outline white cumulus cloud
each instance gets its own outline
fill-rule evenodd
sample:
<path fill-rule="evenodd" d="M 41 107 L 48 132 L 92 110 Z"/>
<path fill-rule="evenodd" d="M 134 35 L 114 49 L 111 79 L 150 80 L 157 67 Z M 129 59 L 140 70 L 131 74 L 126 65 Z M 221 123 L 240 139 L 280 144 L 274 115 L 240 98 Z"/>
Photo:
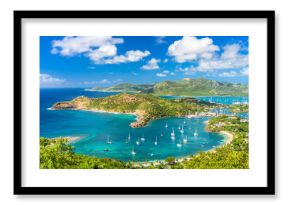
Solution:
<path fill-rule="evenodd" d="M 188 66 L 190 67 L 180 68 L 176 69 L 176 72 L 182 72 L 186 75 L 191 75 L 195 73 L 196 71 L 197 73 L 197 70 L 195 66 Z"/>
<path fill-rule="evenodd" d="M 248 55 L 246 54 L 240 54 L 241 48 L 242 47 L 238 44 L 230 44 L 232 45 L 227 45 L 223 48 L 224 50 L 220 57 L 215 58 L 206 60 L 207 59 L 200 59 L 199 64 L 196 69 L 199 71 L 205 71 L 219 69 L 239 69 L 244 68 L 248 66 Z"/>
<path fill-rule="evenodd" d="M 98 82 L 101 84 L 108 83 L 109 83 L 109 80 L 108 79 L 104 79 Z"/>
<path fill-rule="evenodd" d="M 240 74 L 243 76 L 248 76 L 249 74 L 249 68 L 248 67 L 244 68 L 243 70 L 241 70 Z"/>
<path fill-rule="evenodd" d="M 220 51 L 218 46 L 213 44 L 213 40 L 209 38 L 204 38 L 198 39 L 195 37 L 185 36 L 180 40 L 176 41 L 168 47 L 168 54 L 173 57 L 176 62 L 180 63 L 193 61 L 201 59 L 211 59 L 214 55 L 216 51 Z"/>
<path fill-rule="evenodd" d="M 51 52 L 54 54 L 59 54 L 65 56 L 72 56 L 80 54 L 94 51 L 97 48 L 103 50 L 102 46 L 109 46 L 111 45 L 123 43 L 125 41 L 121 38 L 114 38 L 110 36 L 86 36 L 78 37 L 68 36 L 66 37 L 65 37 L 61 40 L 56 40 L 52 41 L 52 48 Z"/>
<path fill-rule="evenodd" d="M 220 77 L 235 77 L 239 74 L 238 73 L 234 71 L 229 71 L 231 72 L 224 72 L 219 74 Z"/>
<path fill-rule="evenodd" d="M 248 76 L 249 70 L 249 68 L 247 67 L 243 69 L 239 71 L 240 72 L 234 71 L 224 72 L 219 74 L 220 77 L 229 77 L 244 76 Z"/>
<path fill-rule="evenodd" d="M 167 42 L 164 40 L 165 36 L 157 36 L 156 39 L 156 43 L 158 44 L 162 44 Z"/>
<path fill-rule="evenodd" d="M 161 77 L 167 77 L 169 75 L 173 76 L 176 74 L 173 72 L 171 72 L 167 70 L 162 71 L 161 73 L 157 73 L 156 76 Z"/>
<path fill-rule="evenodd" d="M 58 78 L 54 77 L 49 74 L 40 74 L 40 86 L 43 87 L 53 87 L 58 86 L 65 82 L 65 80 L 63 79 Z"/>
<path fill-rule="evenodd" d="M 97 49 L 91 51 L 87 53 L 87 56 L 93 61 L 99 63 L 97 62 L 102 62 L 102 60 L 103 58 L 115 56 L 117 53 L 117 49 L 115 45 L 105 45 Z"/>
<path fill-rule="evenodd" d="M 151 54 L 149 51 L 132 50 L 128 51 L 123 55 L 117 55 L 117 49 L 116 44 L 121 44 L 125 41 L 121 38 L 116 38 L 109 36 L 97 36 L 77 37 L 69 36 L 64 38 L 61 40 L 56 40 L 52 41 L 52 47 L 51 54 L 57 54 L 63 56 L 71 56 L 82 55 L 89 58 L 91 60 L 96 64 L 117 64 L 121 63 L 136 62 Z"/>
<path fill-rule="evenodd" d="M 163 73 L 157 73 L 156 76 L 161 77 L 166 77 L 167 75 Z"/>
<path fill-rule="evenodd" d="M 157 59 L 153 58 L 147 62 L 148 63 L 144 65 L 140 68 L 143 70 L 154 70 L 159 69 L 159 65 L 158 64 L 160 61 L 160 59 Z"/>
<path fill-rule="evenodd" d="M 244 76 L 248 75 L 248 54 L 241 54 L 242 48 L 239 44 L 230 44 L 223 47 L 223 52 L 219 55 L 215 55 L 213 58 L 209 59 L 205 59 L 203 58 L 198 60 L 196 66 L 191 66 L 184 68 L 179 68 L 175 71 L 179 72 L 183 72 L 186 75 L 191 75 L 198 71 L 203 72 L 224 71 L 225 72 L 218 74 L 221 76 L 225 77 Z M 224 70 L 230 70 L 228 69 L 233 69 L 237 71 L 233 71 L 227 72 Z"/>
<path fill-rule="evenodd" d="M 150 52 L 146 50 L 147 51 L 133 50 L 129 50 L 131 51 L 127 51 L 125 55 L 114 56 L 113 58 L 109 59 L 105 59 L 99 63 L 110 64 L 115 64 L 131 62 L 135 62 L 139 61 L 145 57 L 146 57 L 151 54 L 150 53 Z"/>
<path fill-rule="evenodd" d="M 80 83 L 80 84 L 85 85 L 94 86 L 92 85 L 101 84 L 106 84 L 111 82 L 107 79 L 101 79 L 103 80 L 95 81 L 85 81 Z"/>

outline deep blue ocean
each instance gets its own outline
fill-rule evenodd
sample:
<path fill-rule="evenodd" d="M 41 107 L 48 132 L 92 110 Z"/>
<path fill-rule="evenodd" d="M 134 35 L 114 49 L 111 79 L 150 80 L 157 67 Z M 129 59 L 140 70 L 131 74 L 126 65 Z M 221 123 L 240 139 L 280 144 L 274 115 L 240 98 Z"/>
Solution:
<path fill-rule="evenodd" d="M 225 139 L 221 134 L 216 133 L 212 133 L 205 131 L 205 123 L 209 118 L 205 117 L 201 118 L 165 118 L 152 121 L 145 127 L 139 128 L 132 128 L 128 125 L 135 120 L 136 116 L 132 115 L 103 113 L 85 111 L 63 110 L 48 110 L 56 102 L 70 100 L 78 96 L 83 95 L 89 97 L 105 97 L 116 93 L 84 91 L 86 90 L 79 88 L 77 89 L 40 89 L 40 136 L 49 138 L 63 136 L 78 137 L 82 137 L 82 139 L 71 144 L 75 147 L 75 153 L 107 158 L 113 158 L 128 161 L 128 160 L 141 161 L 161 159 L 165 159 L 170 156 L 177 157 L 181 157 L 197 153 L 197 152 L 209 150 L 224 143 Z M 228 104 L 232 104 L 238 101 L 244 103 L 249 101 L 244 97 L 200 97 L 200 99 L 218 103 Z M 171 137 L 173 130 L 175 135 L 174 141 Z M 248 117 L 245 113 L 243 117 Z M 184 133 L 181 132 L 183 126 Z"/>

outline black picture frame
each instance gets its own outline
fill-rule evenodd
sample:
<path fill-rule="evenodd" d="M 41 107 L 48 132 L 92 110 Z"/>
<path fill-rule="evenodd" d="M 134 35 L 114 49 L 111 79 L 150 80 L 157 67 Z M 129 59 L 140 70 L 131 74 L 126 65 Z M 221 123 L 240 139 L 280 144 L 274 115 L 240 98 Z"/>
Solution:
<path fill-rule="evenodd" d="M 218 195 L 222 194 L 233 195 L 271 195 L 275 194 L 275 101 L 275 11 L 14 11 L 14 194 L 19 195 L 45 195 L 49 194 L 60 195 L 78 195 L 82 194 L 115 195 L 201 195 L 207 194 Z M 224 19 L 228 18 L 235 19 L 266 19 L 267 23 L 267 80 L 268 84 L 267 91 L 267 180 L 267 187 L 26 187 L 22 186 L 22 162 L 21 158 L 22 152 L 21 146 L 22 142 L 22 123 L 21 119 L 22 115 L 22 83 L 21 78 L 22 74 L 22 55 L 21 50 L 22 46 L 22 32 L 21 28 L 22 24 L 22 19 L 34 19 L 60 18 L 134 18 L 138 19 L 145 18 L 199 18 Z"/>

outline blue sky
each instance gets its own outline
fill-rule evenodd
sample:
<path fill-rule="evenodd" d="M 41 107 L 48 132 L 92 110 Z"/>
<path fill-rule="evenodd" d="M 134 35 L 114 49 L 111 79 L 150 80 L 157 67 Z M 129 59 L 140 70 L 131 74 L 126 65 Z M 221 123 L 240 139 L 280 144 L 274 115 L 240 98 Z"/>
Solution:
<path fill-rule="evenodd" d="M 73 36 L 67 37 L 63 36 L 40 36 L 40 83 L 41 87 L 89 87 L 100 86 L 104 87 L 127 82 L 141 84 L 149 84 L 166 80 L 180 80 L 186 78 L 194 78 L 203 77 L 223 82 L 244 83 L 248 83 L 248 36 L 242 36 L 153 36 Z"/>

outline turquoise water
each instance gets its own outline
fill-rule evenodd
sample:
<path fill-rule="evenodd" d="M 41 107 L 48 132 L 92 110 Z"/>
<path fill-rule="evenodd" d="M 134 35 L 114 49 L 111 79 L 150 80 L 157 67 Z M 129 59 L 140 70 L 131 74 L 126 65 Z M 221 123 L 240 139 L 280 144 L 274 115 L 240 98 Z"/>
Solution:
<path fill-rule="evenodd" d="M 248 104 L 249 102 L 249 98 L 246 96 L 192 96 L 195 98 L 204 101 L 213 103 L 229 105 L 240 104 Z M 232 115 L 233 113 L 228 110 L 230 109 L 226 108 L 223 108 L 218 110 L 216 109 L 212 110 L 220 114 L 225 114 Z M 161 96 L 162 98 L 169 99 L 177 99 L 184 98 L 186 97 L 180 96 Z M 248 112 L 244 113 L 237 113 L 236 115 L 242 118 L 249 118 L 249 116 Z"/>
<path fill-rule="evenodd" d="M 161 159 L 165 159 L 170 156 L 179 157 L 185 156 L 199 152 L 209 150 L 224 143 L 224 137 L 217 133 L 211 133 L 204 130 L 205 122 L 210 118 L 165 118 L 152 121 L 146 126 L 141 128 L 132 128 L 128 125 L 135 120 L 136 116 L 132 115 L 103 113 L 85 111 L 63 110 L 48 110 L 53 104 L 58 101 L 70 100 L 78 96 L 83 95 L 90 97 L 105 97 L 116 93 L 94 92 L 89 92 L 82 89 L 40 89 L 40 96 L 41 103 L 40 114 L 40 135 L 49 138 L 63 136 L 73 136 L 82 137 L 82 139 L 73 143 L 76 153 L 100 157 L 114 158 L 126 161 L 131 160 L 140 161 Z M 174 129 L 175 138 L 171 140 L 171 134 Z M 183 126 L 184 133 L 179 132 Z M 194 136 L 195 131 L 198 135 Z M 130 133 L 130 139 L 127 138 Z M 167 123 L 168 127 L 164 127 Z"/>
<path fill-rule="evenodd" d="M 246 96 L 193 96 L 193 97 L 203 101 L 215 103 L 222 104 L 230 105 L 239 103 L 244 104 L 248 104 L 249 102 L 249 98 Z M 177 98 L 185 98 L 182 96 L 161 96 L 164 98 L 172 99 Z"/>

